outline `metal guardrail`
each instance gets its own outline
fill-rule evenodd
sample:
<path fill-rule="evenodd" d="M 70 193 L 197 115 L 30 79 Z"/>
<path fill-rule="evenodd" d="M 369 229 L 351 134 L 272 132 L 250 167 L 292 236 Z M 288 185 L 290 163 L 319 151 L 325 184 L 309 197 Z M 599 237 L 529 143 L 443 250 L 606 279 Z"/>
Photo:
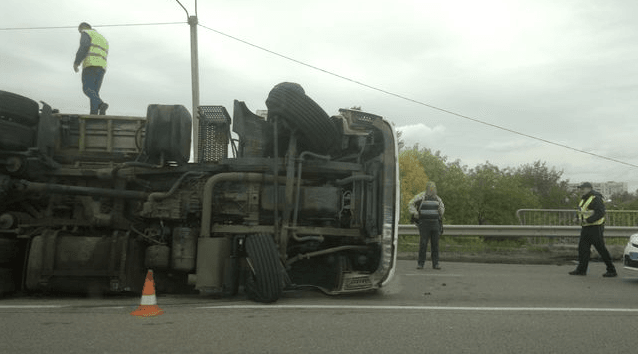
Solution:
<path fill-rule="evenodd" d="M 477 236 L 490 238 L 509 237 L 545 237 L 549 238 L 580 237 L 581 226 L 544 226 L 498 225 L 444 225 L 444 235 L 462 237 Z M 605 226 L 604 235 L 607 238 L 628 238 L 633 234 L 638 232 L 638 226 L 632 227 Z M 399 225 L 399 235 L 419 235 L 417 226 L 413 225 Z"/>
<path fill-rule="evenodd" d="M 521 225 L 539 225 L 578 226 L 579 224 L 576 218 L 576 210 L 572 209 L 520 209 L 516 211 L 516 215 Z M 638 226 L 638 211 L 634 210 L 607 210 L 605 214 L 605 223 L 606 227 L 617 226 L 623 226 L 627 227 Z"/>

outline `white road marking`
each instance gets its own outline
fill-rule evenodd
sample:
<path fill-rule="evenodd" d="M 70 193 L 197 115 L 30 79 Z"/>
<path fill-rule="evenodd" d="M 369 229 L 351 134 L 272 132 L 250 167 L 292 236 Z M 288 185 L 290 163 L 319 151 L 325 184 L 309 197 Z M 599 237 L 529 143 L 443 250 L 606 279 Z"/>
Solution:
<path fill-rule="evenodd" d="M 201 309 L 233 309 L 237 310 L 260 309 L 266 310 L 271 309 L 323 309 L 327 310 L 331 309 L 354 310 L 386 310 L 409 311 L 427 310 L 436 311 L 520 311 L 543 312 L 630 312 L 638 312 L 638 308 L 580 308 L 558 307 L 465 307 L 435 306 L 412 306 L 372 305 L 223 305 L 219 306 L 209 306 L 195 307 Z M 69 305 L 0 305 L 0 309 L 35 309 L 72 307 Z M 96 308 L 127 308 L 123 306 L 105 306 Z"/>
<path fill-rule="evenodd" d="M 431 276 L 450 277 L 461 277 L 464 275 L 456 274 L 439 274 L 417 273 L 413 273 L 409 274 L 402 274 L 405 276 Z"/>
<path fill-rule="evenodd" d="M 20 309 L 29 308 L 57 308 L 70 307 L 67 305 L 0 305 L 0 309 L 11 309 L 16 308 Z"/>
<path fill-rule="evenodd" d="M 419 310 L 426 310 L 475 311 L 528 311 L 551 312 L 638 312 L 638 308 L 579 308 L 557 307 L 456 307 L 434 306 L 376 306 L 372 305 L 368 306 L 362 305 L 225 305 L 223 306 L 211 306 L 197 307 L 204 309 L 323 309 L 376 310 L 406 310 L 410 311 Z"/>

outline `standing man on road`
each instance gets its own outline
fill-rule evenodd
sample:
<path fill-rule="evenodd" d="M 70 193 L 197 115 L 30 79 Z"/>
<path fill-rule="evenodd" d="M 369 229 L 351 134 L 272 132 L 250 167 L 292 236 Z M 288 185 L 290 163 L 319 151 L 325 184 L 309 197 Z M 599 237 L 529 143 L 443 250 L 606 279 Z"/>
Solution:
<path fill-rule="evenodd" d="M 108 105 L 99 98 L 99 93 L 106 69 L 108 50 L 108 43 L 106 39 L 96 31 L 92 29 L 88 23 L 83 22 L 78 26 L 78 30 L 81 34 L 80 45 L 75 58 L 74 67 L 74 71 L 77 73 L 81 64 L 83 68 L 82 73 L 83 92 L 90 98 L 90 114 L 96 114 L 105 115 Z"/>
<path fill-rule="evenodd" d="M 428 180 L 425 191 L 418 194 L 410 201 L 408 207 L 412 217 L 412 221 L 419 227 L 420 240 L 417 264 L 417 269 L 423 269 L 426 257 L 428 242 L 430 239 L 432 248 L 431 253 L 432 263 L 433 269 L 440 270 L 439 261 L 439 238 L 442 232 L 442 220 L 445 210 L 444 204 L 441 198 L 437 195 L 436 184 Z"/>
<path fill-rule="evenodd" d="M 616 277 L 617 273 L 612 261 L 610 254 L 605 245 L 603 237 L 605 214 L 605 208 L 601 194 L 593 189 L 589 182 L 585 182 L 578 186 L 580 192 L 582 196 L 578 208 L 578 218 L 582 226 L 578 249 L 579 251 L 579 263 L 576 269 L 568 274 L 573 275 L 586 275 L 590 256 L 590 250 L 592 244 L 594 246 L 606 264 L 607 271 L 602 277 Z"/>

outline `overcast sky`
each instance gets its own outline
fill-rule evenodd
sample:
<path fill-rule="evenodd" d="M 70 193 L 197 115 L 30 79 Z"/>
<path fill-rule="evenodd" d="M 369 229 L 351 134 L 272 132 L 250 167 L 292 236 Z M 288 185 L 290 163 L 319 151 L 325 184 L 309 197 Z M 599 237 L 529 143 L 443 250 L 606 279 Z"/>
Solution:
<path fill-rule="evenodd" d="M 410 101 L 304 66 L 198 26 L 201 105 L 224 105 L 232 115 L 233 99 L 243 100 L 252 111 L 266 109 L 265 100 L 272 86 L 283 81 L 297 82 L 331 116 L 341 107 L 361 106 L 363 110 L 383 116 L 401 130 L 407 144 L 433 149 L 471 168 L 487 161 L 502 168 L 515 167 L 540 160 L 564 172 L 563 178 L 575 182 L 627 181 L 632 192 L 638 189 L 638 169 L 513 133 L 513 131 L 638 166 L 637 120 L 638 92 L 638 0 L 529 0 L 461 0 L 313 1 L 199 0 L 197 12 L 200 24 L 269 50 L 375 88 L 417 101 Z M 185 12 L 175 0 L 82 1 L 2 0 L 0 7 L 0 28 L 73 26 L 69 28 L 37 30 L 0 30 L 0 89 L 44 101 L 66 113 L 89 113 L 88 100 L 81 91 L 80 76 L 72 68 L 80 37 L 75 26 L 85 20 L 106 37 L 110 45 L 108 68 L 100 95 L 110 105 L 108 114 L 145 116 L 147 104 L 183 104 L 191 111 L 190 38 Z M 180 24 L 157 26 L 109 27 L 99 25 L 159 23 L 184 22 Z M 182 0 L 182 4 L 194 15 L 195 0 Z M 475 120 L 460 117 L 431 107 L 440 108 Z"/>

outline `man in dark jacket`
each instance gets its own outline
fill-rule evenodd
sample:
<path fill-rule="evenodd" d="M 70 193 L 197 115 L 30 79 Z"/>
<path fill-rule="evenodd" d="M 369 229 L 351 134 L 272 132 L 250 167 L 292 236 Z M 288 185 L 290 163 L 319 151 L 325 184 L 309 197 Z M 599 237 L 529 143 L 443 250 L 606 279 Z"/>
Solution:
<path fill-rule="evenodd" d="M 440 270 L 439 261 L 439 239 L 442 232 L 442 219 L 445 212 L 445 207 L 441 198 L 437 195 L 436 184 L 432 181 L 427 181 L 425 191 L 418 194 L 408 203 L 408 208 L 414 223 L 418 226 L 420 237 L 419 250 L 417 262 L 417 269 L 423 269 L 426 260 L 426 256 L 429 240 L 432 246 L 431 253 L 432 265 L 433 269 Z"/>
<path fill-rule="evenodd" d="M 593 189 L 591 183 L 585 182 L 578 187 L 582 196 L 578 208 L 578 217 L 582 226 L 579 244 L 579 263 L 576 269 L 568 274 L 573 275 L 586 275 L 590 256 L 590 249 L 592 244 L 594 246 L 606 264 L 607 271 L 602 277 L 616 277 L 617 273 L 612 261 L 610 254 L 605 245 L 603 237 L 605 214 L 605 208 L 601 194 Z"/>

